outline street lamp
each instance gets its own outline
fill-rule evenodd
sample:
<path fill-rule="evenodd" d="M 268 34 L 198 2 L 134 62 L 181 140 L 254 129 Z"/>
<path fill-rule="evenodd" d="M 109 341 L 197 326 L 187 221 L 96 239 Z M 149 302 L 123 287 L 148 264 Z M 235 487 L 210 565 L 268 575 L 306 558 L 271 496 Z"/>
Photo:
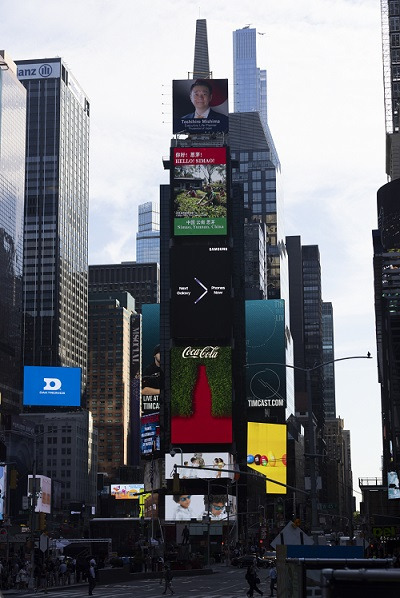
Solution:
<path fill-rule="evenodd" d="M 281 366 L 305 372 L 306 374 L 307 401 L 308 417 L 309 446 L 310 468 L 310 485 L 311 507 L 311 530 L 315 531 L 317 527 L 318 523 L 316 482 L 316 475 L 315 460 L 316 456 L 314 430 L 312 396 L 311 373 L 328 365 L 341 361 L 356 359 L 372 359 L 371 355 L 369 351 L 367 355 L 357 356 L 351 356 L 335 359 L 307 368 L 305 368 L 289 364 L 277 363 L 268 363 L 248 364 L 251 365 L 270 365 Z"/>

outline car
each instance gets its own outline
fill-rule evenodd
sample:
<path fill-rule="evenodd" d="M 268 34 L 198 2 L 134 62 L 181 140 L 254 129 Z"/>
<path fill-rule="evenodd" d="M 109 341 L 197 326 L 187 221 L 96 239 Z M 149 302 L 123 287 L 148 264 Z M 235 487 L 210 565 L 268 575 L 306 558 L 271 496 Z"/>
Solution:
<path fill-rule="evenodd" d="M 231 563 L 233 566 L 237 566 L 241 568 L 251 566 L 249 565 L 253 564 L 255 560 L 257 567 L 263 567 L 267 566 L 267 561 L 253 553 L 254 554 L 249 554 L 238 557 L 232 558 Z"/>

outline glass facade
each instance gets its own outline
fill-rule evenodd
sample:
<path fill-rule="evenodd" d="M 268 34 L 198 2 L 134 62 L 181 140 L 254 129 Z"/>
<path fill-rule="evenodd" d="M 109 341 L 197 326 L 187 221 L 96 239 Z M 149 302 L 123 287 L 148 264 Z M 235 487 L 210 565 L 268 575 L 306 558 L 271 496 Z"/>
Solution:
<path fill-rule="evenodd" d="M 323 351 L 323 364 L 334 360 L 334 340 L 333 317 L 333 310 L 332 303 L 328 302 L 322 302 L 322 331 L 323 335 L 322 339 Z M 336 418 L 335 393 L 335 374 L 334 363 L 331 363 L 324 367 L 324 398 L 325 418 Z"/>
<path fill-rule="evenodd" d="M 159 203 L 151 201 L 138 206 L 138 232 L 136 235 L 136 263 L 160 263 L 160 218 Z"/>
<path fill-rule="evenodd" d="M 256 29 L 246 27 L 233 32 L 234 79 L 234 112 L 248 112 L 255 111 L 259 112 L 264 123 L 267 124 L 267 75 L 266 70 L 261 70 L 257 68 L 256 59 L 256 38 L 257 34 Z"/>
<path fill-rule="evenodd" d="M 26 91 L 16 77 L 16 65 L 1 51 L 0 56 L 0 285 L 1 289 L 0 300 L 0 392 L 3 409 L 7 411 L 19 411 L 21 402 L 21 319 L 23 244 L 23 217 L 25 166 Z"/>
<path fill-rule="evenodd" d="M 31 60 L 18 62 L 18 74 L 27 91 L 27 128 L 25 207 L 23 311 L 24 321 L 24 365 L 81 366 L 83 389 L 86 379 L 87 338 L 88 248 L 89 125 L 89 102 L 77 82 L 59 58 L 45 61 Z"/>

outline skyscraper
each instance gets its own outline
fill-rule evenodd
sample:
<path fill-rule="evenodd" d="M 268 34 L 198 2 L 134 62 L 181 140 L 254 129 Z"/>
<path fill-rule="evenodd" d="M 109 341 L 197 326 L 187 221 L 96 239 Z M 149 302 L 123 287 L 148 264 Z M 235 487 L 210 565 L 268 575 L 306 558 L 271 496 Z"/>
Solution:
<path fill-rule="evenodd" d="M 99 436 L 99 449 L 98 456 L 99 470 L 107 473 L 112 477 L 116 477 L 120 468 L 131 464 L 130 446 L 132 441 L 131 434 L 132 415 L 131 410 L 131 333 L 133 318 L 136 314 L 132 297 L 127 291 L 114 294 L 109 293 L 89 294 L 89 360 L 88 365 L 87 406 L 92 414 Z"/>
<path fill-rule="evenodd" d="M 89 140 L 89 101 L 69 69 L 61 58 L 16 61 L 18 77 L 27 90 L 26 162 L 24 254 L 23 320 L 24 324 L 24 364 L 31 365 L 73 366 L 82 367 L 82 381 L 84 389 L 86 374 L 87 344 L 88 230 Z"/>
<path fill-rule="evenodd" d="M 257 34 L 256 29 L 247 26 L 233 32 L 233 51 L 234 73 L 234 112 L 250 112 L 255 111 L 259 112 L 263 123 L 267 124 L 267 74 L 266 70 L 262 70 L 257 67 L 257 61 L 256 44 Z"/>
<path fill-rule="evenodd" d="M 382 45 L 384 85 L 385 115 L 386 141 L 386 173 L 392 180 L 400 177 L 400 85 L 399 81 L 400 71 L 400 30 L 399 26 L 400 12 L 400 0 L 381 0 Z"/>
<path fill-rule="evenodd" d="M 160 211 L 158 202 L 152 201 L 138 205 L 138 231 L 136 235 L 136 263 L 160 263 Z"/>
<path fill-rule="evenodd" d="M 0 56 L 0 262 L 0 393 L 3 410 L 18 411 L 21 403 L 21 351 L 20 347 L 21 331 L 20 309 L 22 294 L 23 222 L 25 154 L 26 91 L 16 77 L 16 64 L 1 50 Z"/>
<path fill-rule="evenodd" d="M 336 418 L 335 386 L 335 372 L 334 363 L 329 363 L 327 362 L 333 362 L 334 358 L 334 341 L 333 318 L 333 310 L 332 303 L 328 302 L 322 302 L 322 340 L 323 362 L 329 364 L 324 367 L 324 402 L 325 418 Z"/>

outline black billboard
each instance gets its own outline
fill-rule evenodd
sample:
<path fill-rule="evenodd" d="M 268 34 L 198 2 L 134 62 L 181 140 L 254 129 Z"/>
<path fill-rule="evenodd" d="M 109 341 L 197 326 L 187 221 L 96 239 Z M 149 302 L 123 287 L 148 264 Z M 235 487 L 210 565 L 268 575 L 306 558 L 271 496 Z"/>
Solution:
<path fill-rule="evenodd" d="M 231 257 L 228 246 L 198 246 L 175 246 L 171 248 L 171 337 L 181 339 L 187 338 L 200 339 L 229 339 L 231 335 Z"/>

